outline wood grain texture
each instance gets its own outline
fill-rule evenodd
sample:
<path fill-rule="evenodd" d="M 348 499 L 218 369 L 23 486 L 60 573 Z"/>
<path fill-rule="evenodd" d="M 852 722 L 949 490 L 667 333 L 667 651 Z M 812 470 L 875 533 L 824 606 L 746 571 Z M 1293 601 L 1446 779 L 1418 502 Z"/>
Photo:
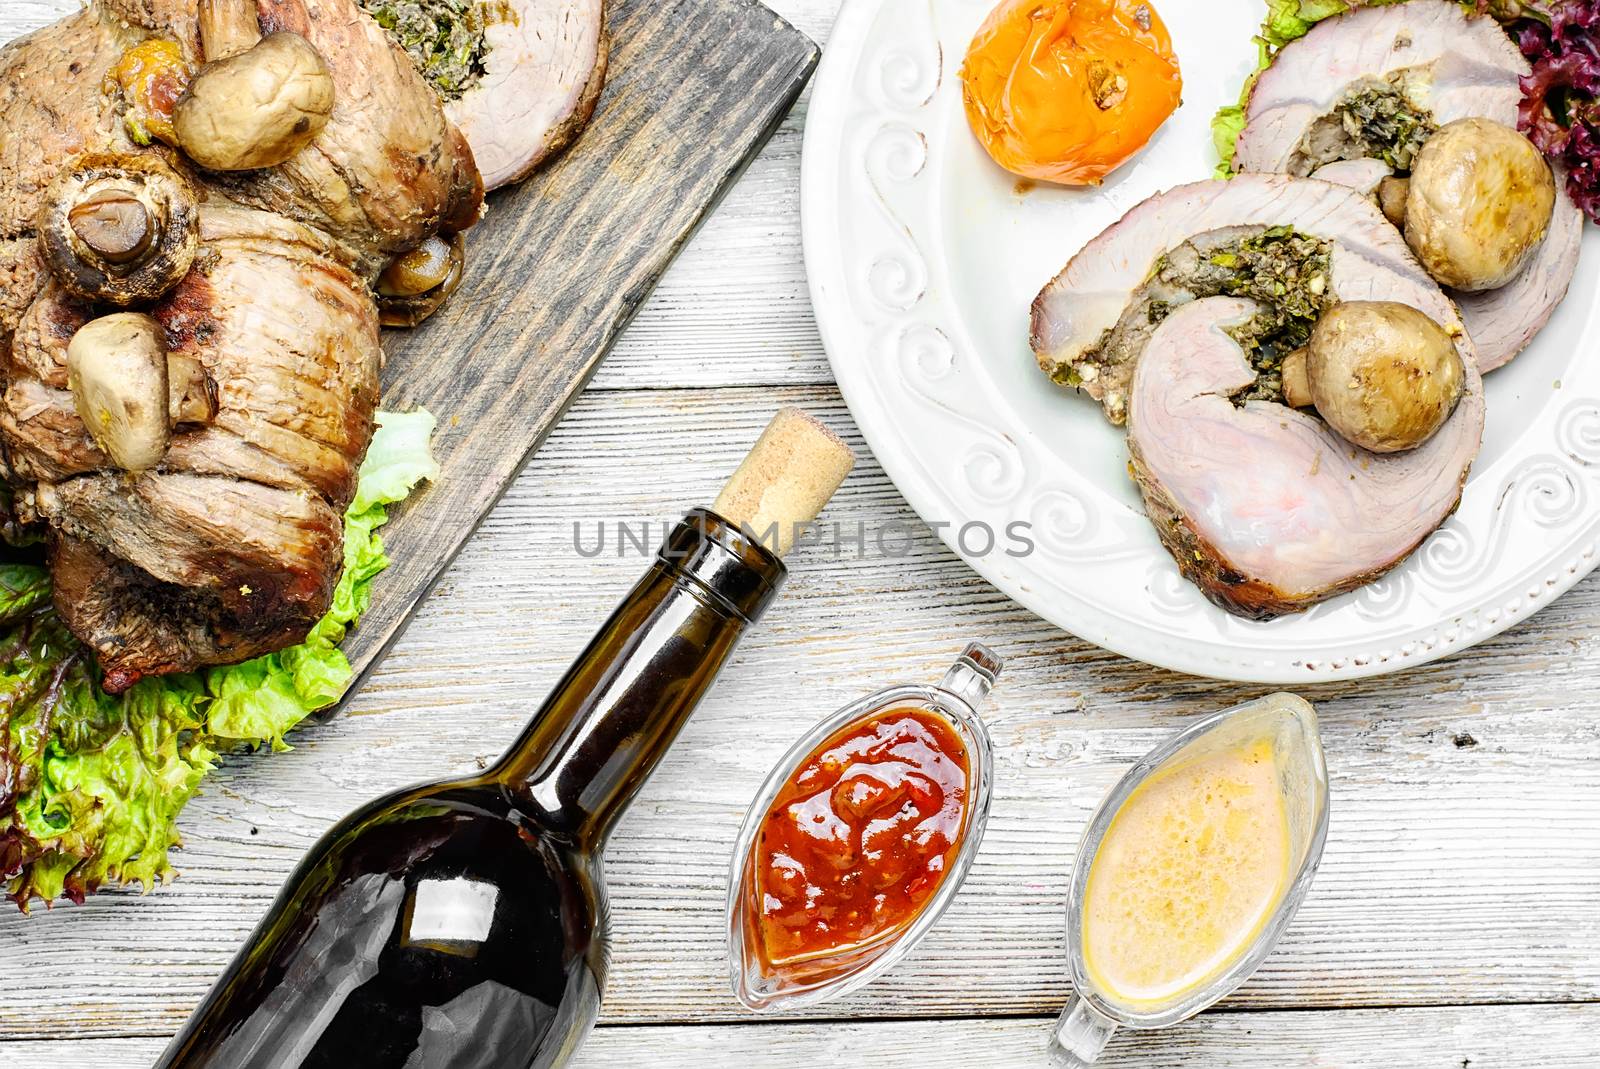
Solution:
<path fill-rule="evenodd" d="M 1047 1022 L 1066 996 L 1062 926 L 1065 876 L 1087 811 L 1127 762 L 1187 721 L 1256 691 L 1175 676 L 1104 653 L 1039 621 L 982 582 L 925 531 L 875 464 L 864 461 L 826 516 L 850 524 L 904 522 L 923 532 L 914 553 L 898 560 L 834 560 L 825 547 L 800 550 L 789 588 L 747 643 L 619 830 L 607 866 L 618 930 L 605 1022 L 579 1064 L 756 1067 L 826 1064 L 1035 1067 Z M 830 380 L 805 292 L 797 210 L 802 104 L 662 279 L 584 395 L 488 519 L 345 715 L 304 729 L 292 754 L 232 757 L 183 817 L 182 880 L 145 898 L 125 891 L 28 919 L 0 914 L 0 1067 L 148 1064 L 258 917 L 299 855 L 331 821 L 384 788 L 474 767 L 500 750 L 645 563 L 638 555 L 585 558 L 573 550 L 573 522 L 666 520 L 710 497 L 775 406 L 799 402 L 861 444 Z M 1226 1007 L 1174 1032 L 1117 1043 L 1111 1065 L 1148 1069 L 1251 1067 L 1598 1069 L 1594 1006 L 1447 1005 L 1600 998 L 1600 643 L 1600 575 L 1531 620 L 1464 655 L 1393 678 L 1316 690 L 1336 793 L 1327 865 L 1278 955 Z M 820 1011 L 848 1017 L 923 1016 L 923 1021 L 752 1025 L 727 993 L 721 931 L 726 859 L 742 810 L 771 761 L 815 718 L 876 685 L 935 676 L 969 636 L 993 642 L 1009 660 L 988 716 L 1003 754 L 993 816 L 981 859 L 952 912 L 915 957 L 855 998 Z M 0 0 L 0 36 L 54 19 L 75 0 Z M 816 40 L 824 40 L 838 0 L 771 0 L 773 7 Z"/>
<path fill-rule="evenodd" d="M 825 545 L 799 550 L 785 594 L 748 640 L 620 828 L 607 859 L 616 937 L 605 1020 L 616 1023 L 748 1020 L 728 992 L 723 936 L 726 865 L 742 812 L 770 764 L 814 719 L 869 690 L 899 680 L 933 680 L 969 637 L 991 643 L 1008 661 L 987 716 L 1000 754 L 993 814 L 980 859 L 950 914 L 912 959 L 859 995 L 822 1008 L 829 1017 L 1035 1015 L 1054 1013 L 1066 996 L 1063 928 L 1066 875 L 1088 813 L 1127 763 L 1194 717 L 1257 694 L 1257 689 L 1179 677 L 1124 660 L 1062 634 L 989 588 L 926 531 L 866 455 L 824 518 L 921 531 L 915 552 L 898 560 L 836 559 Z M 185 814 L 180 882 L 146 897 L 120 891 L 28 919 L 0 914 L 0 1036 L 39 1038 L 174 1029 L 237 946 L 298 857 L 335 818 L 386 788 L 473 767 L 495 755 L 646 563 L 637 552 L 583 557 L 573 547 L 573 523 L 582 523 L 587 546 L 599 521 L 668 521 L 686 504 L 709 499 L 776 405 L 801 404 L 860 446 L 836 393 L 820 389 L 647 391 L 587 395 L 564 420 L 420 613 L 412 629 L 344 715 L 298 731 L 294 753 L 232 758 Z M 1595 999 L 1600 996 L 1600 715 L 1592 690 L 1600 649 L 1590 638 L 1600 604 L 1600 583 L 1590 579 L 1544 614 L 1464 656 L 1380 682 L 1315 688 L 1335 792 L 1329 846 L 1316 886 L 1279 951 L 1229 1003 L 1238 1009 Z"/>
<path fill-rule="evenodd" d="M 468 234 L 467 274 L 453 299 L 420 329 L 387 335 L 383 403 L 390 408 L 426 407 L 441 419 L 433 447 L 444 475 L 424 508 L 402 508 L 383 533 L 394 561 L 358 633 L 344 645 L 359 680 L 371 669 L 481 520 L 580 391 L 684 242 L 783 119 L 820 57 L 815 45 L 756 0 L 618 0 L 608 8 L 612 47 L 606 90 L 587 129 L 574 147 L 531 179 L 490 199 L 488 217 Z"/>
<path fill-rule="evenodd" d="M 1104 1057 L 1108 1069 L 1147 1069 L 1335 1067 L 1342 1069 L 1594 1069 L 1600 1065 L 1594 1037 L 1600 1029 L 1600 1006 L 1522 1006 L 1350 1011 L 1344 1012 L 1210 1013 L 1163 1032 L 1115 1036 Z M 822 1026 L 756 1024 L 734 1027 L 601 1028 L 594 1033 L 571 1066 L 576 1069 L 647 1065 L 654 1069 L 698 1069 L 718 1065 L 739 1069 L 789 1069 L 801 1065 L 834 1066 L 872 1065 L 873 1069 L 968 1069 L 973 1066 L 1048 1069 L 1045 1047 L 1052 1020 L 1045 1018 L 947 1020 L 934 1022 L 835 1022 Z M 65 1066 L 138 1066 L 150 1063 L 165 1043 L 157 1037 L 89 1041 L 35 1041 L 0 1044 L 0 1055 L 8 1069 L 61 1069 Z"/>

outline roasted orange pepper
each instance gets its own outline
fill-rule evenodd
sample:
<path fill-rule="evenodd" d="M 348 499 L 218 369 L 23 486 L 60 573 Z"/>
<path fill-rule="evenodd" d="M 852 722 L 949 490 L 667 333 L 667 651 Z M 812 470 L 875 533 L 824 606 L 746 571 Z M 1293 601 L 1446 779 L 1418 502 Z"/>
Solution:
<path fill-rule="evenodd" d="M 187 87 L 191 73 L 176 42 L 162 39 L 149 39 L 131 48 L 123 54 L 107 75 L 107 91 L 120 91 L 126 104 L 124 121 L 130 137 L 139 145 L 149 145 L 153 137 L 176 147 L 177 139 L 172 123 L 173 109 Z"/>
<path fill-rule="evenodd" d="M 991 157 L 1005 169 L 1024 177 L 1071 185 L 1095 184 L 1141 149 L 1181 102 L 1182 77 L 1168 31 L 1149 0 L 1005 0 L 990 15 L 973 39 L 961 72 L 966 112 L 971 128 Z"/>

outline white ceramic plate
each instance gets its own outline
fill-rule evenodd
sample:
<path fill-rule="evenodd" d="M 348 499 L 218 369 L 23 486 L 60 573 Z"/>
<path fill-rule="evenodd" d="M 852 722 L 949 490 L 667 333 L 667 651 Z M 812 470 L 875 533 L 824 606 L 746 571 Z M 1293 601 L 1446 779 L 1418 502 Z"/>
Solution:
<path fill-rule="evenodd" d="M 1257 624 L 1217 610 L 1181 577 L 1147 521 L 1128 471 L 1125 439 L 1088 399 L 1053 385 L 1038 371 L 1028 345 L 1028 307 L 1037 292 L 1087 240 L 1155 191 L 1207 176 L 1215 163 L 1208 122 L 1217 106 L 1234 99 L 1252 63 L 1263 0 L 1159 0 L 1185 75 L 1184 103 L 1143 154 L 1097 189 L 1019 188 L 1016 179 L 992 164 L 965 125 L 958 76 L 962 56 L 993 0 L 846 0 L 827 49 L 809 115 L 804 148 L 802 219 L 811 293 L 831 364 L 856 421 L 888 473 L 918 512 L 987 579 L 1030 609 L 1074 634 L 1130 657 L 1197 675 L 1288 685 L 1393 672 L 1473 645 L 1540 609 L 1594 568 L 1600 531 L 1600 339 L 1594 301 L 1600 285 L 1600 237 L 1589 227 L 1580 268 L 1568 299 L 1530 349 L 1487 380 L 1489 415 L 1484 445 L 1459 510 L 1409 561 L 1379 582 L 1293 617 Z M 1006 556 L 1004 530 L 1018 520 L 1033 523 L 1034 553 Z M 1000 548 L 985 554 L 981 528 L 960 529 L 973 522 L 1002 534 Z"/>

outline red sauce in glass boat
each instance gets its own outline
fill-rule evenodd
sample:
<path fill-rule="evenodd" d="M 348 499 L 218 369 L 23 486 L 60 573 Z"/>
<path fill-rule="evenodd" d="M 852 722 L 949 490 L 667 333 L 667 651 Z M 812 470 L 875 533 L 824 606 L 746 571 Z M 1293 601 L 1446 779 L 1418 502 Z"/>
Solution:
<path fill-rule="evenodd" d="M 900 706 L 842 728 L 809 755 L 781 791 L 764 818 L 757 847 L 760 950 L 766 965 L 778 967 L 861 945 L 910 924 L 946 877 L 966 830 L 970 762 L 963 740 L 947 720 L 925 709 Z"/>

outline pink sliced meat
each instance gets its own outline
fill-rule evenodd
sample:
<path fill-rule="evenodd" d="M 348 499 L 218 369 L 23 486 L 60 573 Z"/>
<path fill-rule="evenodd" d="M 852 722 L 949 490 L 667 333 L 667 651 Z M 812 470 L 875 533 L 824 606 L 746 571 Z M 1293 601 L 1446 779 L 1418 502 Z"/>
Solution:
<path fill-rule="evenodd" d="M 470 145 L 488 190 L 526 179 L 540 164 L 566 148 L 589 120 L 604 85 L 609 49 L 603 0 L 512 0 L 506 6 L 510 16 L 490 23 L 485 35 L 488 47 L 483 78 L 460 98 L 446 105 L 446 114 L 460 128 Z"/>
<path fill-rule="evenodd" d="M 1152 521 L 1182 573 L 1211 600 L 1231 612 L 1258 620 L 1297 611 L 1376 579 L 1405 559 L 1454 511 L 1481 440 L 1484 416 L 1481 380 L 1469 367 L 1467 389 L 1453 416 L 1433 438 L 1413 451 L 1378 456 L 1349 445 L 1317 417 L 1262 400 L 1238 404 L 1231 398 L 1256 378 L 1238 343 L 1225 331 L 1248 320 L 1257 306 L 1246 300 L 1219 296 L 1188 303 L 1164 320 L 1146 347 L 1134 380 L 1129 435 L 1132 469 Z"/>
<path fill-rule="evenodd" d="M 1521 96 L 1519 78 L 1529 73 L 1526 60 L 1493 17 L 1472 15 L 1452 0 L 1407 0 L 1403 3 L 1360 8 L 1319 22 L 1304 37 L 1285 46 L 1255 84 L 1246 109 L 1246 125 L 1236 144 L 1235 167 L 1248 172 L 1307 174 L 1368 190 L 1373 172 L 1345 160 L 1314 168 L 1300 150 L 1315 121 L 1331 113 L 1351 89 L 1381 81 L 1402 86 L 1407 99 L 1439 124 L 1476 116 L 1515 127 Z M 1539 332 L 1567 292 L 1578 262 L 1583 216 L 1566 192 L 1564 176 L 1557 174 L 1557 199 L 1551 226 L 1543 244 L 1519 275 L 1499 290 L 1481 293 L 1452 293 L 1477 347 L 1480 370 L 1486 373 L 1509 362 Z"/>
<path fill-rule="evenodd" d="M 1291 226 L 1300 233 L 1332 243 L 1331 293 L 1339 300 L 1394 300 L 1414 306 L 1448 329 L 1462 329 L 1456 308 L 1415 260 L 1403 239 L 1370 199 L 1344 187 L 1322 181 L 1278 175 L 1253 174 L 1180 186 L 1146 200 L 1088 243 L 1039 294 L 1032 307 L 1032 346 L 1041 368 L 1059 381 L 1064 373 L 1079 369 L 1083 390 L 1100 403 L 1113 423 L 1123 423 L 1137 352 L 1119 353 L 1108 364 L 1098 361 L 1096 350 L 1118 322 L 1160 257 L 1195 235 L 1232 228 Z M 1463 344 L 1464 355 L 1472 356 L 1471 344 Z"/>

